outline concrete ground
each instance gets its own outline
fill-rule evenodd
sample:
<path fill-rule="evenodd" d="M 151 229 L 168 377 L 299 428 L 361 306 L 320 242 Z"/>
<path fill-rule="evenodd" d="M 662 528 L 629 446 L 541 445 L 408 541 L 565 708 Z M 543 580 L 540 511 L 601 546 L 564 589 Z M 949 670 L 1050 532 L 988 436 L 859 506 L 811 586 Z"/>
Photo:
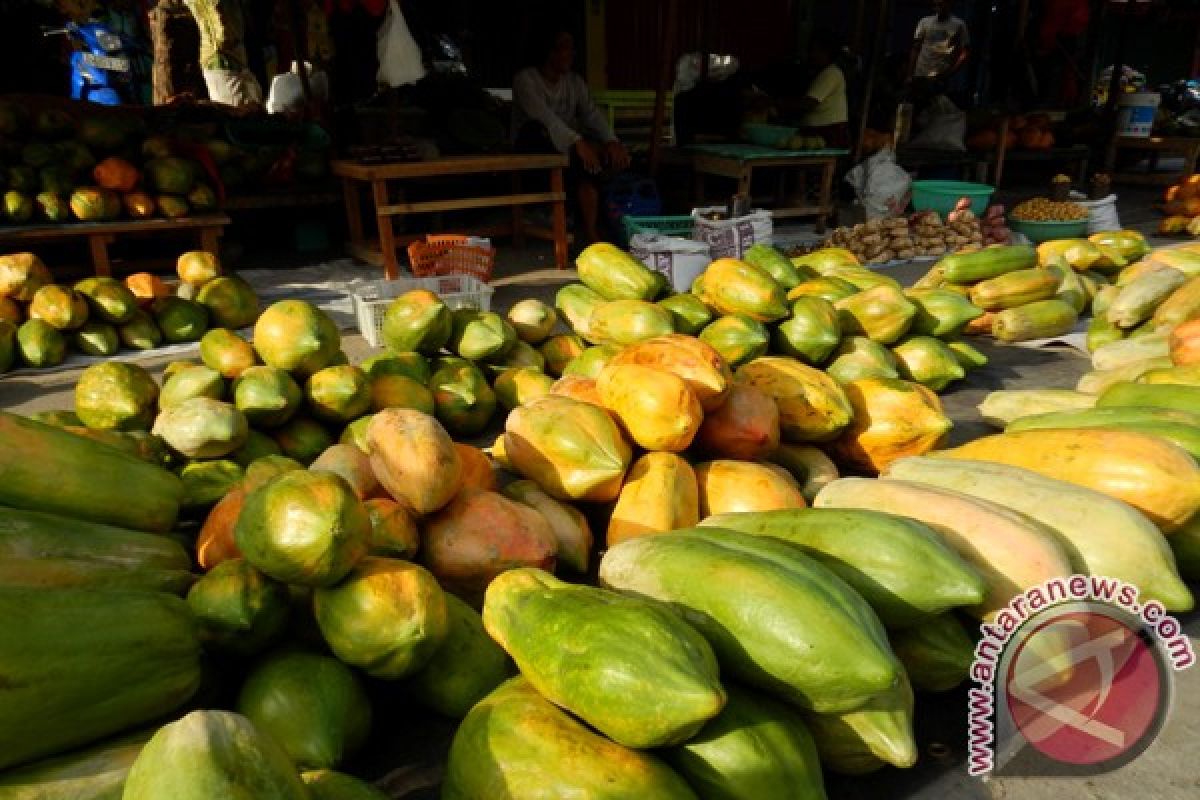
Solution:
<path fill-rule="evenodd" d="M 966 726 L 965 689 L 937 695 L 917 695 L 916 727 L 921 756 L 917 766 L 908 770 L 885 769 L 873 775 L 851 779 L 830 777 L 827 789 L 831 800 L 974 800 L 1009 798 L 1016 800 L 1170 800 L 1200 797 L 1200 771 L 1195 760 L 1200 733 L 1200 668 L 1177 674 L 1174 709 L 1159 738 L 1142 756 L 1116 772 L 1088 779 L 997 779 L 985 782 L 965 774 Z M 352 771 L 379 782 L 395 798 L 436 798 L 435 789 L 454 725 L 415 709 L 396 688 L 379 683 L 372 693 L 379 699 L 372 748 L 349 766 Z M 984 339 L 974 343 L 990 357 L 990 365 L 974 372 L 941 399 L 955 423 L 952 444 L 990 432 L 974 408 L 989 391 L 1002 388 L 1073 387 L 1078 377 L 1089 369 L 1088 361 L 1070 349 L 1038 350 L 1001 346 Z M 521 252 L 502 248 L 492 308 L 503 311 L 518 299 L 534 295 L 550 302 L 559 286 L 573 279 L 573 273 L 553 270 L 548 251 L 539 248 Z M 26 414 L 45 409 L 70 408 L 77 370 L 34 376 L 11 376 L 0 380 L 0 409 Z M 1120 209 L 1125 225 L 1149 230 L 1158 218 L 1149 208 L 1150 194 L 1129 192 Z M 354 363 L 373 352 L 360 335 L 351 332 L 344 336 L 344 348 Z M 1200 647 L 1200 614 L 1194 612 L 1180 617 L 1195 647 Z M 893 273 L 903 282 L 915 279 L 925 268 L 902 268 Z M 160 358 L 140 362 L 157 375 L 170 359 Z"/>

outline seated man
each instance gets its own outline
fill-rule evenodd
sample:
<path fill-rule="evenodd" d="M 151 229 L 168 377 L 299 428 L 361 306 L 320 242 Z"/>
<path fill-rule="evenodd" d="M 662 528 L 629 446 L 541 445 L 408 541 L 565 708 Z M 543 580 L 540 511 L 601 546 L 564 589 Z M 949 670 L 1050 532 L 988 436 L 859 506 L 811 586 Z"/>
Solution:
<path fill-rule="evenodd" d="M 612 132 L 603 113 L 596 107 L 583 78 L 571 70 L 575 56 L 573 36 L 563 31 L 556 31 L 541 44 L 539 64 L 522 70 L 513 79 L 513 134 L 517 149 L 522 152 L 557 152 L 569 155 L 568 186 L 576 195 L 585 245 L 599 240 L 599 180 L 608 172 L 618 172 L 628 167 L 630 159 L 625 148 Z"/>

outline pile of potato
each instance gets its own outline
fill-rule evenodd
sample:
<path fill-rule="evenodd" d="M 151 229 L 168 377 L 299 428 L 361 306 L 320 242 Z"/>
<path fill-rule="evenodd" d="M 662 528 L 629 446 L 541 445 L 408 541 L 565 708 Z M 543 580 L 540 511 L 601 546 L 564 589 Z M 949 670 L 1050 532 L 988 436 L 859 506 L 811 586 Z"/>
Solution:
<path fill-rule="evenodd" d="M 924 256 L 937 257 L 964 249 L 982 247 L 984 236 L 978 219 L 967 208 L 964 212 L 958 211 L 945 223 L 935 211 L 920 211 L 908 218 L 900 217 L 866 222 L 850 227 L 840 227 L 831 232 L 822 247 L 842 247 L 854 253 L 864 264 L 878 264 Z"/>

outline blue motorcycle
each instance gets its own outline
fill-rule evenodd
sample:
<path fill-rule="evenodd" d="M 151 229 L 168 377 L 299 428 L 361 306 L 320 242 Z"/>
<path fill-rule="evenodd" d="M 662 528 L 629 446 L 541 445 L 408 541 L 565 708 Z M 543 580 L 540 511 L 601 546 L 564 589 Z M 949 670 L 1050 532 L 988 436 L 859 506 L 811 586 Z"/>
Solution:
<path fill-rule="evenodd" d="M 137 46 L 102 22 L 91 21 L 80 24 L 69 22 L 61 29 L 44 29 L 45 36 L 66 35 L 73 47 L 70 57 L 71 98 L 104 105 L 119 105 L 138 101 L 136 90 L 134 57 Z"/>

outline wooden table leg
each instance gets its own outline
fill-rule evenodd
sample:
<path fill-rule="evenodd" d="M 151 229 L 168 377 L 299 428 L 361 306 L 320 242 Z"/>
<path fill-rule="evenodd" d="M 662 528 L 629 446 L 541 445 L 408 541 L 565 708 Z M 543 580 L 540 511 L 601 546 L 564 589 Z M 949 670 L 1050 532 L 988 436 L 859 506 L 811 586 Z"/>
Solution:
<path fill-rule="evenodd" d="M 827 219 L 834 209 L 832 197 L 832 189 L 836 166 L 836 159 L 830 159 L 823 164 L 819 199 L 818 202 L 823 210 L 817 217 L 815 228 L 817 233 L 825 233 Z"/>
<path fill-rule="evenodd" d="M 751 191 L 753 171 L 753 167 L 750 162 L 746 162 L 744 166 L 741 168 L 738 180 L 737 189 L 737 193 L 749 197 Z"/>
<path fill-rule="evenodd" d="M 381 180 L 372 181 L 372 193 L 376 216 L 382 258 L 386 279 L 393 280 L 398 277 L 399 270 L 392 216 L 378 211 L 389 203 L 386 181 Z"/>
<path fill-rule="evenodd" d="M 112 241 L 114 237 L 104 234 L 89 234 L 88 238 L 93 267 L 96 275 L 108 277 L 112 275 L 112 269 L 107 247 Z"/>
<path fill-rule="evenodd" d="M 518 248 L 525 248 L 523 205 L 512 205 L 511 210 L 511 237 L 513 245 Z M 521 193 L 521 174 L 513 171 L 511 179 L 512 194 L 517 195 Z"/>
<path fill-rule="evenodd" d="M 344 204 L 347 215 L 348 231 L 351 244 L 356 248 L 362 245 L 364 238 L 360 199 L 360 188 L 357 181 L 349 178 L 343 178 L 343 186 Z"/>
<path fill-rule="evenodd" d="M 1200 157 L 1200 143 L 1189 143 L 1185 152 L 1183 177 L 1185 178 L 1190 175 L 1196 172 L 1198 157 Z"/>
<path fill-rule="evenodd" d="M 1007 138 L 1009 130 L 1010 121 L 1008 116 L 1005 116 L 1002 121 L 996 148 L 995 162 L 993 170 L 993 176 L 992 185 L 997 188 L 999 187 L 1002 179 L 1007 148 Z"/>
<path fill-rule="evenodd" d="M 222 234 L 222 229 L 218 226 L 200 228 L 199 234 L 201 250 L 209 253 L 215 257 L 219 257 L 219 239 Z"/>
<path fill-rule="evenodd" d="M 568 248 L 565 199 L 565 186 L 562 168 L 553 168 L 551 172 L 551 191 L 560 194 L 563 198 L 554 202 L 552 208 L 552 228 L 554 239 L 555 261 L 558 269 L 566 269 L 568 265 Z"/>

